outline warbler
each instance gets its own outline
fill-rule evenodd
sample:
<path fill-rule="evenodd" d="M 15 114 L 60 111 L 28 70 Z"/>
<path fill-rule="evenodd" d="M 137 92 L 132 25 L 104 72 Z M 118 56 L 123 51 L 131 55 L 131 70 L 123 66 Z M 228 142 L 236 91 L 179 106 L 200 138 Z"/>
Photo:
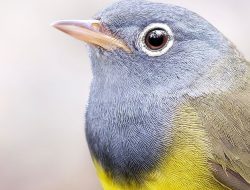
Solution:
<path fill-rule="evenodd" d="M 93 75 L 86 117 L 86 136 L 91 154 L 104 190 L 250 190 L 250 94 L 249 63 L 230 41 L 212 25 L 200 16 L 184 8 L 178 6 L 141 0 L 122 0 L 110 5 L 90 20 L 63 20 L 55 22 L 53 26 L 77 39 L 88 43 Z"/>

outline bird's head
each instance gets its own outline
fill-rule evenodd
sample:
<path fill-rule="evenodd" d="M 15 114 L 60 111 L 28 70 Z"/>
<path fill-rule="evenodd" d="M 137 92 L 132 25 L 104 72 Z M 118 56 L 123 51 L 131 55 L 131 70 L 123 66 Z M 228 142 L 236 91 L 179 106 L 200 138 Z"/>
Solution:
<path fill-rule="evenodd" d="M 94 17 L 95 20 L 69 20 L 56 22 L 54 26 L 60 30 L 67 33 L 76 38 L 90 44 L 90 48 L 94 78 L 102 80 L 108 80 L 117 81 L 124 86 L 135 86 L 158 90 L 162 90 L 170 94 L 176 93 L 176 91 L 188 93 L 192 85 L 196 89 L 206 85 L 206 88 L 196 90 L 197 92 L 206 91 L 208 86 L 216 86 L 216 84 L 211 84 L 211 80 L 207 80 L 207 85 L 202 81 L 195 87 L 201 77 L 206 75 L 225 59 L 229 59 L 228 55 L 235 53 L 229 42 L 224 38 L 222 34 L 204 19 L 196 14 L 181 7 L 166 4 L 156 3 L 140 0 L 123 0 L 115 3 L 105 9 Z M 196 92 L 193 88 L 191 92 Z"/>

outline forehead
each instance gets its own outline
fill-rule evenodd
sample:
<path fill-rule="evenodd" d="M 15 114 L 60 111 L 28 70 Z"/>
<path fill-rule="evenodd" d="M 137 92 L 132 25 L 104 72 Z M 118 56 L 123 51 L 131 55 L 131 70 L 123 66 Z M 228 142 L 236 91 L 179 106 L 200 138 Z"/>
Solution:
<path fill-rule="evenodd" d="M 129 26 L 134 25 L 139 26 L 146 25 L 152 22 L 167 22 L 170 24 L 175 22 L 180 21 L 184 18 L 189 19 L 196 16 L 193 13 L 183 8 L 176 6 L 167 4 L 148 2 L 150 1 L 136 0 L 123 0 L 115 3 L 105 9 L 96 15 L 95 18 L 99 19 L 106 24 L 116 28 Z"/>
<path fill-rule="evenodd" d="M 180 41 L 197 40 L 206 41 L 212 44 L 217 43 L 221 38 L 221 36 L 217 29 L 211 25 L 208 21 L 193 12 L 181 7 L 169 4 L 158 3 L 141 0 L 123 0 L 115 3 L 109 6 L 95 16 L 95 19 L 99 19 L 111 32 L 112 30 L 113 35 L 117 36 L 127 42 L 128 44 L 133 45 L 141 31 L 150 24 L 155 23 L 163 23 L 169 26 L 174 34 L 175 38 L 175 41 Z"/>

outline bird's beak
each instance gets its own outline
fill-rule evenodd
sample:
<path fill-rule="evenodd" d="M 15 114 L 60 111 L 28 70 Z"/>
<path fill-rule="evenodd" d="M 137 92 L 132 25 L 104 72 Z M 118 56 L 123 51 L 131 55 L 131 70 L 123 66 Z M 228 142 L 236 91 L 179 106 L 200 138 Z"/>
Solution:
<path fill-rule="evenodd" d="M 128 53 L 132 53 L 130 49 L 123 41 L 112 36 L 110 32 L 102 25 L 100 21 L 96 20 L 62 20 L 54 23 L 51 25 L 53 26 L 61 31 L 66 33 L 77 39 L 85 42 L 90 44 L 99 46 L 109 51 L 119 48 L 122 49 Z"/>

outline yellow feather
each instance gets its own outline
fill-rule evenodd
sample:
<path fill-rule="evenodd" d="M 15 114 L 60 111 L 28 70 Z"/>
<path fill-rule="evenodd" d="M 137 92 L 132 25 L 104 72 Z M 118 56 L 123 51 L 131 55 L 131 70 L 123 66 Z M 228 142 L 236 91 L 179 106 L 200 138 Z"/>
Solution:
<path fill-rule="evenodd" d="M 209 153 L 209 143 L 207 139 L 206 133 L 200 123 L 198 115 L 191 106 L 184 106 L 179 110 L 181 110 L 177 115 L 174 122 L 175 128 L 174 140 L 170 149 L 160 165 L 155 170 L 148 173 L 144 174 L 143 178 L 146 181 L 142 184 L 138 184 L 135 182 L 130 182 L 129 184 L 116 182 L 108 173 L 106 173 L 98 162 L 94 160 L 95 165 L 104 190 L 176 190 L 224 190 L 228 189 L 217 181 L 213 176 L 207 160 Z"/>

